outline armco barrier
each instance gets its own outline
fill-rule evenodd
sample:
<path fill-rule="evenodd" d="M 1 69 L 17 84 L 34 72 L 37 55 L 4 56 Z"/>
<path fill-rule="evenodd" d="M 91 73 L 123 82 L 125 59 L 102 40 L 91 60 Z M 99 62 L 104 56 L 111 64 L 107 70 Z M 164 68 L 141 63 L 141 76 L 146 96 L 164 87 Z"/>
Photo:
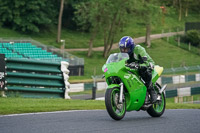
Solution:
<path fill-rule="evenodd" d="M 48 62 L 36 60 L 24 59 L 6 59 L 6 73 L 5 80 L 6 86 L 4 90 L 5 90 L 5 94 L 8 96 L 12 96 L 13 95 L 23 97 L 32 97 L 36 98 L 37 97 L 60 98 L 64 98 L 65 92 L 65 83 L 63 77 L 63 73 L 60 69 L 61 65 L 61 63 L 53 62 Z"/>
<path fill-rule="evenodd" d="M 176 97 L 177 95 L 177 90 L 168 90 L 164 91 L 166 92 L 166 97 L 168 98 L 172 97 Z"/>
<path fill-rule="evenodd" d="M 200 94 L 200 87 L 193 87 L 195 88 L 191 88 L 191 95 Z"/>
<path fill-rule="evenodd" d="M 192 87 L 194 88 L 189 87 L 185 87 L 183 88 L 179 88 L 171 90 L 166 90 L 165 93 L 167 98 L 174 97 L 178 96 L 178 90 L 187 90 L 185 89 L 190 88 L 190 95 L 200 94 L 200 87 Z M 80 92 L 86 90 L 92 90 L 93 84 L 94 83 L 80 83 L 76 84 L 72 84 L 69 86 L 71 86 L 70 90 L 72 90 L 69 92 Z M 106 82 L 97 82 L 97 90 L 104 90 L 108 87 L 107 86 Z"/>

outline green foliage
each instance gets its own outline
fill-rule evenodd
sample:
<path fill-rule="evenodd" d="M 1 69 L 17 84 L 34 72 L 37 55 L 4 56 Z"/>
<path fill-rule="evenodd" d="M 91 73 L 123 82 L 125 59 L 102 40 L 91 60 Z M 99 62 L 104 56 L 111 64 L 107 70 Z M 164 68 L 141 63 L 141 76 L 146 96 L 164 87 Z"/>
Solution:
<path fill-rule="evenodd" d="M 41 28 L 42 29 L 46 27 L 50 24 L 53 24 L 58 13 L 57 9 L 57 4 L 58 4 L 57 0 L 50 1 L 48 0 L 36 0 L 32 1 L 28 0 L 0 0 L 1 5 L 0 12 L 1 19 L 0 22 L 5 26 L 11 27 L 12 29 L 24 32 L 39 32 Z"/>
<path fill-rule="evenodd" d="M 161 4 L 166 6 L 169 7 L 179 8 L 180 5 L 178 4 L 181 3 L 181 6 L 184 8 L 189 8 L 193 10 L 195 10 L 199 7 L 200 3 L 200 1 L 196 0 L 162 0 L 161 3 Z"/>
<path fill-rule="evenodd" d="M 157 40 L 152 41 L 152 46 L 153 47 L 146 49 L 148 54 L 149 53 L 152 58 L 156 63 L 157 64 L 164 67 L 165 68 L 169 68 L 173 67 L 173 68 L 177 67 L 188 66 L 192 66 L 199 65 L 200 60 L 200 56 L 195 54 L 196 53 L 191 53 L 190 51 L 186 50 L 183 49 L 178 47 L 178 45 L 175 46 L 170 43 L 167 42 L 161 39 L 159 39 Z"/>
<path fill-rule="evenodd" d="M 77 4 L 76 7 L 77 11 L 75 13 L 75 19 L 78 25 L 79 25 L 85 30 L 92 30 L 91 34 L 102 33 L 104 40 L 104 51 L 103 56 L 106 57 L 108 53 L 109 53 L 113 43 L 115 35 L 116 35 L 120 28 L 122 28 L 124 23 L 129 22 L 125 20 L 128 18 L 127 14 L 130 13 L 133 7 L 132 5 L 134 5 L 135 1 L 131 0 L 122 1 L 120 0 L 100 0 L 102 1 L 96 0 L 88 0 L 88 1 Z"/>
<path fill-rule="evenodd" d="M 74 20 L 80 28 L 81 30 L 85 31 L 89 31 L 91 26 L 93 25 L 94 26 L 96 22 L 96 21 L 93 20 L 100 14 L 98 12 L 99 8 L 94 8 L 96 7 L 98 3 L 95 2 L 99 2 L 95 0 L 89 1 L 91 0 L 85 1 L 83 1 L 77 4 L 75 4 L 73 5 L 76 10 L 74 13 L 75 15 L 73 19 L 74 19 Z"/>
<path fill-rule="evenodd" d="M 133 14 L 133 16 L 143 16 L 139 18 L 141 19 L 141 21 L 146 24 L 152 24 L 150 23 L 157 24 L 159 19 L 158 18 L 162 15 L 161 12 L 162 10 L 160 8 L 160 1 L 156 0 L 144 0 L 142 1 L 138 1 L 136 2 L 137 6 L 135 6 Z"/>
<path fill-rule="evenodd" d="M 191 30 L 187 31 L 187 32 L 185 36 L 185 39 L 184 39 L 186 43 L 190 43 L 189 42 L 193 45 L 197 47 L 198 46 L 200 46 L 200 31 L 196 30 Z"/>

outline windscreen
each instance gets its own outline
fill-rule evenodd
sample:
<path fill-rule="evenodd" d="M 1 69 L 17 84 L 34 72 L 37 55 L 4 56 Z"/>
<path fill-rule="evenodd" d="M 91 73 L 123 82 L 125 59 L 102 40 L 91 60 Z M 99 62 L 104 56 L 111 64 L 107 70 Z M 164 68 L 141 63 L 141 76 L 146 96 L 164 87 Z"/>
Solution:
<path fill-rule="evenodd" d="M 126 53 L 113 53 L 115 54 L 111 54 L 107 60 L 106 64 L 108 64 L 114 62 L 118 62 L 124 59 L 128 59 L 127 60 L 129 59 L 129 55 Z"/>

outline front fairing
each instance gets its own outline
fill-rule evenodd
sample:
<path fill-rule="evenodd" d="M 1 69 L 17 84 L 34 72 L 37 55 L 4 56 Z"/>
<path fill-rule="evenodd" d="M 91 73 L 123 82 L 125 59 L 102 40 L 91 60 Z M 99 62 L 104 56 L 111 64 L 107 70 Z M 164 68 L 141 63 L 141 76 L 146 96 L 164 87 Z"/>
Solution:
<path fill-rule="evenodd" d="M 105 76 L 108 75 L 112 75 L 110 76 L 115 75 L 117 74 L 118 75 L 121 69 L 125 69 L 125 64 L 128 59 L 129 59 L 129 55 L 126 53 L 113 53 L 115 54 L 111 54 L 102 68 L 102 70 L 105 74 Z"/>
<path fill-rule="evenodd" d="M 120 77 L 121 76 L 121 72 L 125 71 L 126 69 L 125 68 L 125 64 L 126 60 L 121 60 L 120 62 L 116 62 L 107 64 L 104 66 L 106 66 L 105 70 L 106 69 L 104 74 L 106 78 L 107 77 L 114 76 L 119 76 Z"/>

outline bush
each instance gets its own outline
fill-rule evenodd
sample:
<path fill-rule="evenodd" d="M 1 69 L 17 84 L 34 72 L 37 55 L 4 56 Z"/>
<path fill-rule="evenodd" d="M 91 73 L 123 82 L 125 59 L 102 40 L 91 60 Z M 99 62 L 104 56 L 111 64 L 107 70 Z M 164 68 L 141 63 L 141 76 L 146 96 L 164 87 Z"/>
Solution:
<path fill-rule="evenodd" d="M 48 26 L 57 22 L 57 18 L 59 9 L 59 4 L 57 0 L 36 0 L 32 1 L 28 0 L 0 0 L 1 5 L 0 10 L 0 17 L 1 15 L 0 21 L 0 25 L 8 27 L 13 29 L 16 30 L 24 32 L 36 32 L 34 33 L 40 32 L 41 29 L 47 29 Z"/>
<path fill-rule="evenodd" d="M 186 43 L 189 43 L 190 41 L 191 45 L 198 47 L 196 46 L 200 46 L 200 31 L 196 30 L 191 30 L 187 31 L 187 32 L 185 36 L 185 39 L 184 39 Z"/>

